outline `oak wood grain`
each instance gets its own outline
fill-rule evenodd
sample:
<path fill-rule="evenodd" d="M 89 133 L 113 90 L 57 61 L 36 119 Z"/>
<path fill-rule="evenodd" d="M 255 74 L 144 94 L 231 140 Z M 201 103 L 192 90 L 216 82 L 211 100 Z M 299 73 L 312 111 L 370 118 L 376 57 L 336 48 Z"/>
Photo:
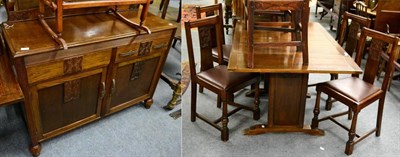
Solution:
<path fill-rule="evenodd" d="M 69 49 L 95 43 L 110 41 L 118 39 L 129 38 L 122 42 L 115 42 L 113 46 L 118 46 L 127 45 L 129 41 L 133 41 L 138 32 L 124 23 L 118 20 L 115 16 L 107 14 L 88 14 L 88 15 L 64 17 L 63 21 L 64 23 L 63 38 L 66 42 Z M 8 40 L 7 43 L 13 56 L 15 57 L 38 54 L 57 50 L 58 45 L 47 33 L 41 26 L 39 21 L 33 20 L 34 21 L 7 22 L 8 25 L 13 25 L 13 27 L 8 29 L 2 27 L 5 36 Z M 162 30 L 175 28 L 175 26 L 160 18 L 152 14 L 149 14 L 144 24 L 153 32 L 158 32 Z M 137 12 L 125 12 L 121 14 L 129 14 L 129 19 L 134 22 L 140 21 L 139 16 Z M 55 19 L 45 19 L 49 25 L 53 25 Z M 29 48 L 29 50 L 21 50 L 21 48 Z M 145 34 L 145 32 L 141 30 L 140 34 Z"/>
<path fill-rule="evenodd" d="M 32 83 L 45 80 L 48 79 L 58 77 L 65 75 L 64 70 L 64 61 L 62 60 L 56 60 L 54 61 L 48 62 L 35 65 L 27 66 L 27 70 L 28 78 L 29 83 Z M 108 65 L 109 62 L 111 57 L 111 50 L 109 49 L 107 50 L 99 51 L 91 53 L 86 54 L 83 56 L 82 65 L 82 70 L 86 70 L 94 68 Z"/>
<path fill-rule="evenodd" d="M 254 68 L 247 68 L 247 34 L 245 30 L 243 30 L 243 23 L 239 22 L 235 31 L 230 59 L 228 66 L 228 70 L 238 72 L 251 72 L 274 73 L 349 73 L 347 74 L 356 73 L 362 73 L 362 71 L 353 60 L 345 51 L 326 31 L 319 23 L 309 23 L 309 30 L 308 35 L 309 39 L 309 61 L 308 65 L 303 65 L 302 60 L 302 53 L 296 53 L 296 47 L 288 47 L 284 48 L 274 47 L 265 48 L 261 47 L 255 47 Z M 281 41 L 290 41 L 290 33 L 270 32 L 265 32 L 260 33 L 256 31 L 254 34 L 254 40 Z"/>
<path fill-rule="evenodd" d="M 1 53 L 0 51 L 0 106 L 12 104 L 23 100 L 24 98 L 22 91 L 16 79 L 13 70 L 12 72 L 12 67 L 9 61 L 6 53 Z"/>

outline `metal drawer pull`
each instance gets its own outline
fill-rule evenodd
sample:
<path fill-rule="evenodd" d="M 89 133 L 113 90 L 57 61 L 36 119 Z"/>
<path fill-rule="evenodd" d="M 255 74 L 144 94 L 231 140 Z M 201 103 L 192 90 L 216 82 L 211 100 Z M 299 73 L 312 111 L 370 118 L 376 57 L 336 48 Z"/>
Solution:
<path fill-rule="evenodd" d="M 129 51 L 124 53 L 120 53 L 119 56 L 122 57 L 126 57 L 131 56 L 139 51 L 137 50 L 131 50 Z"/>
<path fill-rule="evenodd" d="M 101 85 L 101 92 L 100 99 L 102 99 L 105 95 L 105 91 L 106 93 L 105 88 L 105 82 L 102 82 Z"/>
<path fill-rule="evenodd" d="M 111 93 L 112 96 L 115 92 L 115 88 L 116 82 L 115 84 L 115 79 L 112 79 Z"/>
<path fill-rule="evenodd" d="M 164 43 L 160 43 L 162 44 L 155 45 L 154 44 L 153 49 L 160 49 L 166 47 L 166 44 Z"/>

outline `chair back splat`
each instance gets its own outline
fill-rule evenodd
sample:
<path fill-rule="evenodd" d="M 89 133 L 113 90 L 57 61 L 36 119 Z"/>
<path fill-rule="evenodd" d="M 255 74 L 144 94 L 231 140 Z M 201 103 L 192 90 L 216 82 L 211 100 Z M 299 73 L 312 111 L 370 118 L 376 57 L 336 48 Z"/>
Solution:
<path fill-rule="evenodd" d="M 343 46 L 343 45 L 346 40 L 345 50 L 351 57 L 353 53 L 354 53 L 357 46 L 358 37 L 360 32 L 362 28 L 367 27 L 365 28 L 370 28 L 371 24 L 371 19 L 357 15 L 349 13 L 350 12 L 345 12 L 341 26 L 340 30 L 340 34 L 338 38 L 338 43 Z M 348 21 L 351 20 L 351 22 Z"/>
<path fill-rule="evenodd" d="M 218 4 L 211 5 L 205 6 L 197 6 L 196 9 L 196 13 L 197 19 L 201 19 L 204 14 L 206 18 L 207 17 L 218 15 L 218 20 L 222 23 L 218 26 L 213 26 L 212 25 L 210 29 L 207 28 L 206 30 L 202 29 L 199 33 L 202 34 L 207 33 L 208 35 L 210 30 L 210 35 L 211 37 L 209 41 L 211 42 L 206 44 L 211 44 L 212 58 L 213 61 L 218 63 L 218 53 L 216 39 L 217 39 L 216 34 L 216 29 L 219 29 L 222 33 L 224 30 L 223 23 L 223 19 L 222 4 L 220 3 Z M 229 61 L 230 53 L 232 46 L 233 45 L 230 45 L 226 44 L 224 35 L 221 35 L 223 47 L 222 45 L 222 55 L 223 53 L 222 60 L 224 65 L 227 65 Z"/>

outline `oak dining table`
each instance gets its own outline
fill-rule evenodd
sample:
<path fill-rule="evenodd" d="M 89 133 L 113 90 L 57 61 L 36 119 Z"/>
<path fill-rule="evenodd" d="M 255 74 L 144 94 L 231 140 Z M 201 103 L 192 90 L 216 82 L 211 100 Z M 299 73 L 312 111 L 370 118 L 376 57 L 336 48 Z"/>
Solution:
<path fill-rule="evenodd" d="M 259 124 L 246 129 L 244 135 L 253 135 L 271 132 L 303 132 L 312 135 L 322 135 L 325 133 L 321 130 L 312 130 L 309 125 L 304 125 L 306 98 L 308 81 L 310 73 L 324 73 L 328 74 L 332 73 L 345 74 L 358 74 L 363 73 L 361 69 L 347 53 L 319 23 L 310 22 L 308 25 L 309 60 L 309 64 L 303 64 L 302 56 L 302 52 L 296 52 L 296 47 L 254 47 L 254 68 L 247 68 L 247 33 L 242 22 L 238 20 L 233 37 L 231 54 L 229 59 L 228 70 L 232 72 L 266 73 L 269 77 L 269 85 L 268 116 L 266 124 Z M 254 40 L 275 41 L 290 41 L 290 33 L 278 32 L 271 32 L 256 30 L 254 33 Z M 322 82 L 329 80 L 320 80 Z"/>

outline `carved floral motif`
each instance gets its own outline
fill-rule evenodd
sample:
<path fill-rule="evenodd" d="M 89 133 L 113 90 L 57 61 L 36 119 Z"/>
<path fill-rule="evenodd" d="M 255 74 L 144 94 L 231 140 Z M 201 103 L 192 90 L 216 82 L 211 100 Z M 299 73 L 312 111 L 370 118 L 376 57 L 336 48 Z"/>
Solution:
<path fill-rule="evenodd" d="M 79 79 L 77 80 L 69 81 L 64 83 L 64 103 L 66 103 L 79 98 L 80 96 L 80 81 Z"/>
<path fill-rule="evenodd" d="M 70 58 L 64 60 L 64 64 L 63 66 L 64 70 L 64 74 L 72 74 L 77 73 L 81 71 L 82 71 L 82 61 L 83 57 L 81 56 L 78 57 Z"/>

